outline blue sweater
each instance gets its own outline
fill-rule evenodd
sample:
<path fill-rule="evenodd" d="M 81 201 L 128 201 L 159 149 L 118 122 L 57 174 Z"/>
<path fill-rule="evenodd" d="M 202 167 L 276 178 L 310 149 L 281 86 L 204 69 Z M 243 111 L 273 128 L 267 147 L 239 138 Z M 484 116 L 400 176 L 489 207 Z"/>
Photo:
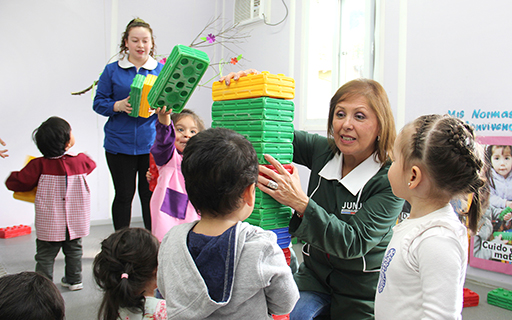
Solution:
<path fill-rule="evenodd" d="M 155 138 L 155 123 L 157 116 L 153 115 L 148 118 L 136 117 L 130 117 L 126 112 L 114 112 L 113 107 L 116 101 L 123 100 L 129 96 L 130 86 L 134 78 L 137 73 L 146 76 L 150 74 L 158 75 L 164 66 L 150 57 L 147 63 L 137 71 L 135 67 L 125 59 L 108 64 L 101 75 L 98 84 L 93 106 L 94 111 L 109 118 L 104 128 L 105 137 L 104 142 L 104 147 L 107 152 L 115 154 L 119 153 L 131 155 L 135 155 L 148 154 L 151 146 Z"/>

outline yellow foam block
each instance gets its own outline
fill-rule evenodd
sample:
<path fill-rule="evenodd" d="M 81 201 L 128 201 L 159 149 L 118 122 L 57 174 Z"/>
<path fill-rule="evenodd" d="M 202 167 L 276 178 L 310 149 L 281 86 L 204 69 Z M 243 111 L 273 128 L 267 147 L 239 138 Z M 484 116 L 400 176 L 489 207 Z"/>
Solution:
<path fill-rule="evenodd" d="M 13 193 L 13 197 L 14 199 L 28 202 L 34 203 L 37 190 L 37 187 L 33 189 L 34 190 L 23 192 L 15 192 Z"/>
<path fill-rule="evenodd" d="M 37 190 L 37 188 L 32 189 L 34 190 L 23 192 L 14 192 L 13 194 L 13 198 L 18 200 L 25 201 L 33 203 L 35 202 L 35 197 Z M 25 167 L 32 159 L 36 158 L 32 156 L 27 156 L 25 162 Z"/>
<path fill-rule="evenodd" d="M 226 86 L 224 82 L 221 83 L 217 81 L 212 84 L 212 100 L 217 101 L 243 99 L 261 97 L 268 97 L 286 99 L 294 99 L 295 83 L 293 78 L 287 77 L 281 74 L 276 75 L 271 74 L 267 71 L 264 71 L 260 74 L 251 74 L 236 81 L 231 81 L 230 85 Z"/>
<path fill-rule="evenodd" d="M 143 87 L 141 99 L 141 103 L 139 111 L 139 116 L 142 117 L 147 118 L 151 115 L 150 110 L 150 106 L 147 99 L 148 94 L 151 89 L 157 78 L 158 77 L 152 74 L 148 74 L 144 82 Z"/>

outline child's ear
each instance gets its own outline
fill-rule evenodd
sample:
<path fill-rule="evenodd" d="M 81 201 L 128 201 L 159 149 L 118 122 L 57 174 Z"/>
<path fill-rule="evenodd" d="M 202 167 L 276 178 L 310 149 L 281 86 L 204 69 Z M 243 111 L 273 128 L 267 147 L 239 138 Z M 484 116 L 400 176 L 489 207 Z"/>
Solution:
<path fill-rule="evenodd" d="M 250 206 L 253 207 L 255 203 L 255 192 L 256 184 L 250 184 L 245 190 L 243 194 L 243 202 Z"/>
<path fill-rule="evenodd" d="M 420 168 L 417 166 L 412 166 L 409 172 L 409 176 L 408 187 L 411 189 L 413 189 L 417 187 L 420 183 L 424 177 L 422 172 Z"/>

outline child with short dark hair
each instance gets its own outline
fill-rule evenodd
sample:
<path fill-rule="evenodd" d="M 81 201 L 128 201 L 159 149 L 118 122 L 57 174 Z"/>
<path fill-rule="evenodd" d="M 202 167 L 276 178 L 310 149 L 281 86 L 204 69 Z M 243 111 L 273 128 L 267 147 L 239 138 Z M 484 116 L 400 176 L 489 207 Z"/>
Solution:
<path fill-rule="evenodd" d="M 298 289 L 274 233 L 242 222 L 252 213 L 255 201 L 255 189 L 259 170 L 257 155 L 250 142 L 241 135 L 231 130 L 223 128 L 213 128 L 199 133 L 189 140 L 183 154 L 182 170 L 189 199 L 201 216 L 201 220 L 176 226 L 167 233 L 162 242 L 159 255 L 158 288 L 166 300 L 168 319 L 271 319 L 270 314 L 287 314 L 292 310 L 299 297 Z"/>
<path fill-rule="evenodd" d="M 121 319 L 125 320 L 136 319 L 167 319 L 165 300 L 155 298 L 156 280 L 158 260 L 159 240 L 147 230 L 142 228 L 122 228 L 101 242 L 101 251 L 95 258 L 93 264 L 93 272 L 96 283 L 103 290 L 104 294 L 98 314 L 98 319 L 105 320 L 112 320 Z"/>
<path fill-rule="evenodd" d="M 37 187 L 35 201 L 36 255 L 36 270 L 53 281 L 53 270 L 55 259 L 61 248 L 65 256 L 65 275 L 61 281 L 61 285 L 73 291 L 82 289 L 82 238 L 89 234 L 90 226 L 90 189 L 86 181 L 86 176 L 96 168 L 95 162 L 82 152 L 76 156 L 65 153 L 75 144 L 75 139 L 70 126 L 64 119 L 57 117 L 50 117 L 33 132 L 33 139 L 43 156 L 32 160 L 20 171 L 12 172 L 6 181 L 7 189 L 14 191 L 30 191 Z"/>
<path fill-rule="evenodd" d="M 65 304 L 62 296 L 54 283 L 44 276 L 35 272 L 20 272 L 22 273 L 6 275 L 0 278 L 0 319 L 5 320 L 24 320 L 28 319 L 49 320 L 63 320 L 65 317 Z"/>

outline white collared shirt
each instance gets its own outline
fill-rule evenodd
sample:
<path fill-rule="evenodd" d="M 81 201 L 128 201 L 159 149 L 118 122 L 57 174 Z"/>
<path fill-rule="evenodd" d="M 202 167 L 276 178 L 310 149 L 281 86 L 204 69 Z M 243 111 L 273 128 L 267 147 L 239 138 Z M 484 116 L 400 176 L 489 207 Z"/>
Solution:
<path fill-rule="evenodd" d="M 343 185 L 355 196 L 364 186 L 380 169 L 382 165 L 376 159 L 375 154 L 373 154 L 356 167 L 343 178 L 342 173 L 343 155 L 339 152 L 325 165 L 319 173 L 319 176 L 327 180 L 338 180 Z"/>
<path fill-rule="evenodd" d="M 150 56 L 148 56 L 148 61 L 147 59 L 146 63 L 141 67 L 147 70 L 153 70 L 158 66 L 158 62 L 153 58 Z M 136 66 L 128 60 L 128 55 L 125 55 L 122 59 L 118 60 L 118 64 L 120 68 L 127 69 L 132 67 Z"/>

